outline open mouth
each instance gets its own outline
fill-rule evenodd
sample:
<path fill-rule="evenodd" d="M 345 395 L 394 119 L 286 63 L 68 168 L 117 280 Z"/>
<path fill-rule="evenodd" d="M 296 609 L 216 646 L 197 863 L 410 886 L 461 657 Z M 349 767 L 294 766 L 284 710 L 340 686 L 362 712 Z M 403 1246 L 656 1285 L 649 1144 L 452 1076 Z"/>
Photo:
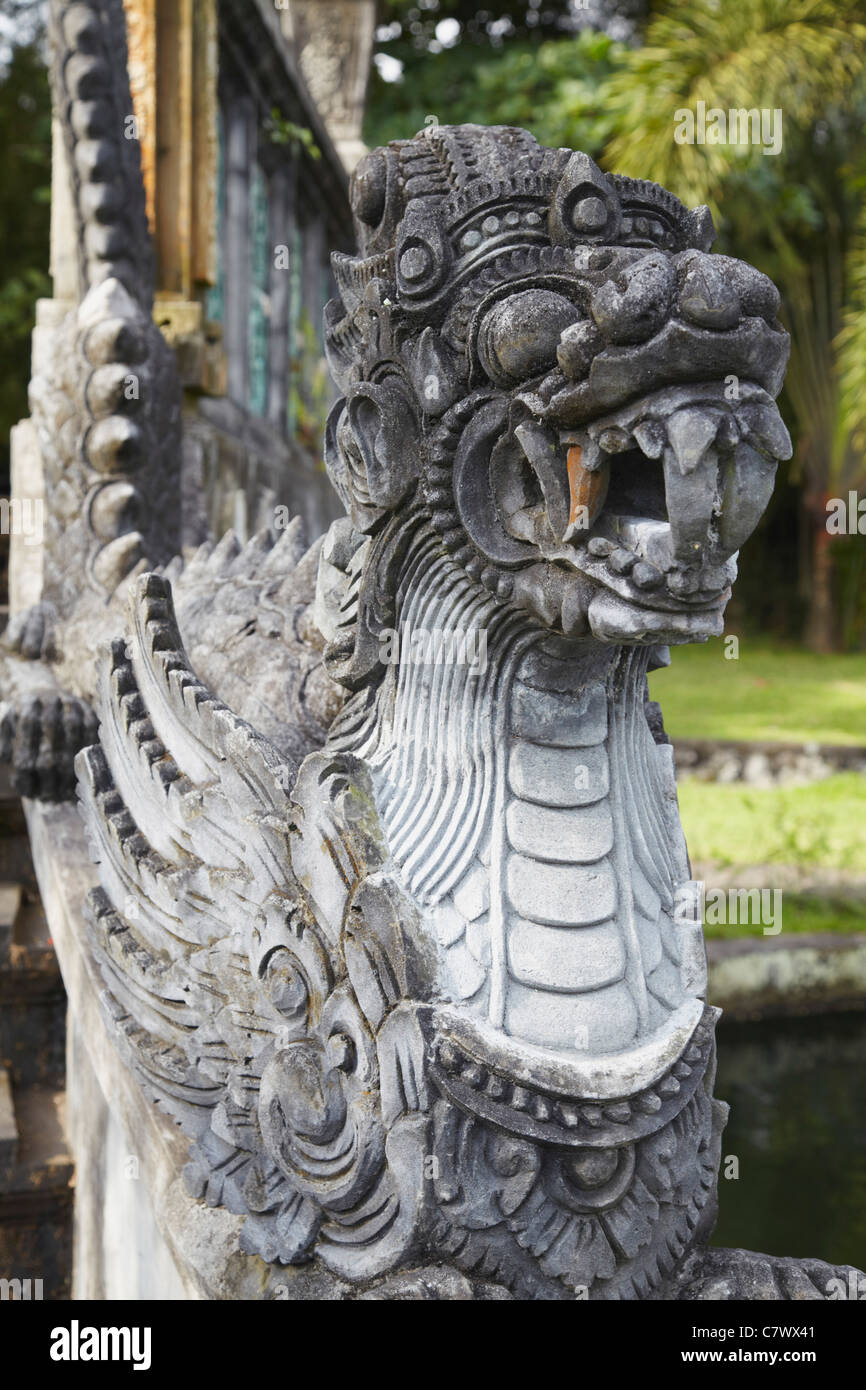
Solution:
<path fill-rule="evenodd" d="M 584 583 L 589 625 L 597 637 L 630 641 L 689 640 L 717 633 L 736 571 L 736 552 L 754 529 L 770 497 L 778 461 L 791 456 L 790 438 L 771 396 L 755 382 L 738 381 L 734 388 L 724 382 L 667 386 L 579 426 L 564 426 L 558 411 L 546 410 L 543 417 L 529 413 L 540 401 L 528 392 L 520 395 L 490 455 L 490 492 L 496 519 L 508 539 L 497 558 L 512 564 L 529 556 L 591 582 L 592 594 Z M 565 604 L 556 626 L 569 633 L 569 606 Z M 531 576 L 516 580 L 518 592 L 529 592 L 534 586 Z"/>

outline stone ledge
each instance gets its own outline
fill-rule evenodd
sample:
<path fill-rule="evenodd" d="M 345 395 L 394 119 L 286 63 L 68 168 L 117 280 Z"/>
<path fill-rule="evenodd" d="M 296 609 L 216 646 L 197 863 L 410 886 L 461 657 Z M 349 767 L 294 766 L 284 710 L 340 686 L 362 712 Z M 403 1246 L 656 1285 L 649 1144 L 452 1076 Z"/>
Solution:
<path fill-rule="evenodd" d="M 728 1022 L 809 1015 L 816 1013 L 866 1008 L 866 934 L 843 936 L 815 933 L 784 939 L 777 937 L 756 939 L 712 940 L 707 943 L 710 1002 L 723 1009 L 723 1016 Z"/>
<path fill-rule="evenodd" d="M 866 773 L 866 746 L 742 740 L 675 739 L 673 745 L 678 777 L 725 783 L 743 782 L 756 786 L 790 785 L 813 782 L 840 772 L 850 771 Z"/>

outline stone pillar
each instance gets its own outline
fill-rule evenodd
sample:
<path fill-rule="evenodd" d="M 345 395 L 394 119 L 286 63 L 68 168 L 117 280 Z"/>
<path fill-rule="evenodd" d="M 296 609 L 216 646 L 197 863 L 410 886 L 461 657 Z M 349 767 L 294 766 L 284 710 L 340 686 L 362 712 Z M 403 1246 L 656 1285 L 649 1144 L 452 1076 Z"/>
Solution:
<path fill-rule="evenodd" d="M 52 127 L 52 190 L 50 237 L 50 271 L 53 281 L 53 298 L 38 300 L 32 344 L 32 375 L 36 376 L 42 369 L 49 369 L 54 334 L 77 301 L 79 290 L 78 242 L 65 147 L 61 127 L 56 117 Z M 45 488 L 41 454 L 37 434 L 32 420 L 26 417 L 12 429 L 10 437 L 10 495 L 34 516 L 44 508 Z M 43 547 L 40 537 L 13 535 L 9 558 L 9 615 L 23 612 L 41 599 L 43 582 Z"/>
<path fill-rule="evenodd" d="M 284 31 L 294 48 L 303 77 L 346 169 L 350 172 L 366 151 L 361 136 L 367 81 L 375 29 L 376 0 L 288 0 L 287 5 L 281 6 Z"/>
<path fill-rule="evenodd" d="M 218 147 L 217 118 L 218 45 L 216 0 L 124 0 L 128 35 L 130 79 L 137 133 L 140 141 L 148 218 L 157 254 L 155 318 L 170 345 L 176 350 L 183 386 L 218 394 L 222 378 L 220 355 L 206 339 L 201 291 L 216 282 L 218 249 L 217 186 Z"/>
<path fill-rule="evenodd" d="M 225 194 L 226 202 L 224 236 L 225 292 L 224 345 L 227 362 L 227 395 L 234 401 L 247 401 L 249 389 L 247 341 L 250 288 L 249 261 L 249 193 L 251 165 L 254 154 L 254 130 L 255 112 L 250 98 L 243 96 L 231 101 L 226 114 L 225 147 Z"/>
<path fill-rule="evenodd" d="M 295 221 L 296 169 L 294 159 L 290 158 L 271 175 L 269 187 L 270 242 L 274 252 L 271 264 L 269 293 L 270 307 L 269 357 L 268 366 L 267 416 L 271 424 L 282 434 L 286 429 L 289 387 L 291 288 L 292 279 L 290 265 Z"/>

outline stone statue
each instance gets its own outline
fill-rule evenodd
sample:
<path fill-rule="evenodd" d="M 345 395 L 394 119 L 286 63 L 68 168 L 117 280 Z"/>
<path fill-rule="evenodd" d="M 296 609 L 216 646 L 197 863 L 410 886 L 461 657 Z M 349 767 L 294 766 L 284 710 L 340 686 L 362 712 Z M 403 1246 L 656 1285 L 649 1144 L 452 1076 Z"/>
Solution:
<path fill-rule="evenodd" d="M 149 488 L 154 526 L 123 575 L 108 521 L 124 511 L 133 426 L 79 424 L 131 358 L 162 361 L 137 269 L 112 261 L 114 240 L 82 224 L 91 286 L 66 330 L 69 377 L 37 391 L 53 500 L 90 583 L 110 586 L 111 648 L 96 662 L 68 640 L 87 619 L 83 575 L 50 531 L 47 596 L 59 618 L 68 685 L 100 736 L 76 758 L 79 794 L 102 887 L 90 896 L 89 929 L 116 1043 L 152 1098 L 194 1141 L 186 1177 L 195 1194 L 245 1216 L 243 1247 L 266 1261 L 304 1266 L 342 1297 L 593 1299 L 822 1296 L 830 1266 L 709 1250 L 725 1106 L 712 1098 L 717 1011 L 708 1005 L 700 905 L 679 820 L 671 748 L 645 674 L 668 661 L 668 646 L 720 634 L 739 549 L 759 520 L 790 442 L 775 405 L 789 351 L 772 282 L 739 260 L 712 254 L 713 221 L 650 182 L 603 174 L 585 153 L 545 149 L 517 128 L 435 127 L 366 156 L 351 182 L 359 255 L 333 257 L 339 295 L 325 311 L 329 362 L 342 394 L 327 424 L 326 465 L 347 512 L 310 551 L 294 527 L 171 561 L 170 509 Z M 141 402 L 137 450 L 154 470 L 177 422 L 168 385 Z M 80 727 L 56 752 L 45 795 L 68 784 L 68 745 L 87 741 Z M 74 167 L 93 170 L 75 142 L 80 123 L 74 98 L 69 119 Z M 115 614 L 129 601 L 127 638 Z"/>

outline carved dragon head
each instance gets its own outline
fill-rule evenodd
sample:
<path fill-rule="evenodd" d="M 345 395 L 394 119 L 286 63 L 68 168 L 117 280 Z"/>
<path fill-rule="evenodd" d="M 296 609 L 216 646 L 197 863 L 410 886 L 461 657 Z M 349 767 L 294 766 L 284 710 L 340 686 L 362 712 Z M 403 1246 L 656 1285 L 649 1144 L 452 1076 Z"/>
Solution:
<path fill-rule="evenodd" d="M 392 516 L 422 505 L 455 561 L 492 594 L 521 606 L 555 632 L 629 644 L 684 642 L 719 634 L 740 547 L 767 506 L 778 461 L 791 455 L 790 439 L 774 404 L 788 357 L 788 337 L 776 319 L 780 296 L 766 276 L 739 260 L 709 253 L 715 233 L 708 208 L 690 211 L 659 185 L 604 173 L 584 153 L 543 148 L 522 129 L 436 126 L 368 155 L 353 175 L 352 195 L 360 255 L 333 257 L 340 296 L 326 310 L 329 362 L 345 396 L 332 411 L 325 461 L 358 533 L 376 535 Z M 355 658 L 344 673 L 357 678 L 362 660 L 355 633 Z"/>

